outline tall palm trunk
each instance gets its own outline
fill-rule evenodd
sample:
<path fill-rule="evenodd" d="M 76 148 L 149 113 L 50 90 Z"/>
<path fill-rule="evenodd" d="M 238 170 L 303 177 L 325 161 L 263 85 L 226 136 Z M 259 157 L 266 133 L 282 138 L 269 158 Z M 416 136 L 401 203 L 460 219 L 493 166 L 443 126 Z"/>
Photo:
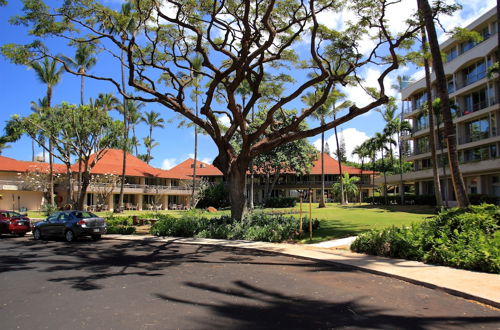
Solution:
<path fill-rule="evenodd" d="M 118 208 L 117 212 L 121 212 L 123 210 L 124 190 L 125 179 L 126 167 L 127 150 L 128 138 L 128 125 L 126 99 L 124 95 L 123 100 L 123 121 L 124 125 L 123 136 L 123 144 L 122 149 L 123 153 L 122 166 L 122 170 L 120 188 Z M 125 88 L 124 58 L 124 51 L 122 48 L 121 53 L 121 73 L 122 87 L 125 94 Z"/>
<path fill-rule="evenodd" d="M 324 196 L 325 192 L 325 184 L 324 163 L 324 132 L 322 132 L 321 135 L 321 194 L 319 203 L 318 207 L 320 208 L 324 208 L 325 206 Z M 321 119 L 321 123 L 322 127 L 325 123 L 324 124 L 324 119 L 323 116 Z"/>
<path fill-rule="evenodd" d="M 334 129 L 335 139 L 336 141 L 337 155 L 339 166 L 340 185 L 341 195 L 341 204 L 343 205 L 345 204 L 344 187 L 342 179 L 343 175 L 342 168 L 342 163 L 340 151 L 340 147 L 338 137 L 337 128 L 335 125 Z M 336 119 L 336 115 L 334 109 L 333 116 L 334 122 Z"/>
<path fill-rule="evenodd" d="M 195 123 L 194 128 L 194 151 L 193 172 L 193 180 L 192 184 L 191 203 L 191 207 L 195 207 L 194 203 L 195 199 L 196 174 L 197 164 L 198 139 L 198 133 L 197 126 Z M 196 95 L 195 102 L 195 112 L 197 118 L 198 116 L 198 110 L 199 112 L 198 105 L 199 107 L 198 100 L 198 88 L 196 85 L 195 91 Z"/>
<path fill-rule="evenodd" d="M 427 0 L 417 0 L 418 6 L 424 21 L 428 37 L 431 50 L 434 72 L 435 71 L 438 94 L 441 100 L 441 106 L 447 145 L 448 149 L 448 155 L 453 185 L 459 208 L 464 208 L 469 205 L 469 201 L 459 165 L 456 142 L 456 133 L 453 125 L 453 121 L 450 108 L 449 96 L 447 90 L 446 78 L 444 70 L 438 41 L 433 20 L 432 10 Z"/>
<path fill-rule="evenodd" d="M 250 168 L 251 174 L 250 181 L 251 179 L 250 185 L 249 202 L 249 206 L 250 210 L 253 210 L 254 208 L 254 167 L 253 158 L 250 163 Z M 251 119 L 252 117 L 252 124 L 254 121 L 254 108 L 252 105 Z"/>
<path fill-rule="evenodd" d="M 384 204 L 387 205 L 388 205 L 387 192 L 387 183 L 386 170 L 384 158 L 384 146 L 382 146 L 381 149 L 381 156 L 382 168 L 384 180 L 384 188 L 383 186 L 384 192 L 383 190 L 384 196 Z"/>
<path fill-rule="evenodd" d="M 35 160 L 35 141 L 36 140 L 32 139 L 32 162 L 36 161 Z"/>
<path fill-rule="evenodd" d="M 437 166 L 436 145 L 436 134 L 434 126 L 434 113 L 432 101 L 431 82 L 431 75 L 429 66 L 429 62 L 425 55 L 427 52 L 427 44 L 426 35 L 423 29 L 421 34 L 424 57 L 425 78 L 426 84 L 427 101 L 427 105 L 429 110 L 429 127 L 430 135 L 429 135 L 431 151 L 431 158 L 433 174 L 434 184 L 434 189 L 436 200 L 437 207 L 442 207 L 443 204 L 439 174 Z"/>
<path fill-rule="evenodd" d="M 81 88 L 80 93 L 81 103 L 83 106 L 84 102 L 84 76 L 81 76 Z M 80 73 L 85 73 L 85 71 L 83 70 L 81 70 Z"/>
<path fill-rule="evenodd" d="M 54 188 L 53 157 L 53 140 L 50 136 L 49 139 L 49 184 L 50 204 L 55 206 Z M 49 109 L 51 106 L 52 93 L 52 89 L 49 85 L 47 88 L 47 105 Z"/>

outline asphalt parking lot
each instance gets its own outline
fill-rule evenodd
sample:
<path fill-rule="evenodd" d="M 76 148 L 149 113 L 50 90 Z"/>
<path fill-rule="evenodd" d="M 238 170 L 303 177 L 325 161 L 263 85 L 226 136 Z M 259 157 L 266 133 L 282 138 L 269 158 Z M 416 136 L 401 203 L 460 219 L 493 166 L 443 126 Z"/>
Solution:
<path fill-rule="evenodd" d="M 217 247 L 142 241 L 133 242 L 109 240 L 94 242 L 83 239 L 71 245 L 62 241 L 35 241 L 29 236 L 23 238 L 0 236 L 0 251 L 1 329 L 247 329 L 270 328 L 306 329 L 321 328 L 401 328 L 424 329 L 447 328 L 500 329 L 500 312 L 490 307 L 399 280 L 345 268 L 270 253 Z"/>

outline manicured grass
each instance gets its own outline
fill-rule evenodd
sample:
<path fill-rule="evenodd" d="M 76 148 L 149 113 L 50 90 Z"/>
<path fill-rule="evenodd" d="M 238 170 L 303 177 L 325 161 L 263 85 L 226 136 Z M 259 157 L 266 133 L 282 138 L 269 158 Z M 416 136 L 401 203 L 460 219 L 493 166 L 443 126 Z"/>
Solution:
<path fill-rule="evenodd" d="M 342 205 L 330 203 L 324 208 L 318 208 L 318 203 L 312 203 L 312 219 L 316 218 L 321 221 L 320 228 L 313 233 L 313 240 L 303 239 L 300 243 L 317 243 L 323 241 L 358 235 L 359 233 L 374 229 L 380 229 L 392 226 L 408 225 L 415 222 L 420 222 L 433 215 L 434 210 L 432 207 L 418 206 L 376 206 L 365 204 L 351 204 L 343 206 Z M 147 211 L 125 211 L 116 215 L 111 212 L 95 212 L 99 216 L 107 217 L 112 216 L 127 216 L 136 215 L 140 217 L 147 217 L 155 212 Z M 289 214 L 297 218 L 300 216 L 299 209 L 299 204 L 295 208 L 273 209 L 257 209 L 256 212 L 275 213 L 280 213 Z M 309 204 L 305 202 L 302 206 L 304 226 L 308 226 L 309 212 Z M 212 213 L 201 211 L 197 211 L 207 217 L 215 217 L 223 215 L 229 215 L 230 211 L 226 210 Z M 170 214 L 174 216 L 179 217 L 189 211 L 168 210 L 170 211 L 160 211 L 161 214 Z M 45 218 L 42 212 L 28 212 L 28 216 L 32 218 Z"/>
<path fill-rule="evenodd" d="M 320 228 L 314 232 L 312 242 L 308 238 L 301 241 L 303 243 L 313 243 L 356 235 L 363 232 L 373 229 L 379 229 L 393 226 L 408 225 L 415 222 L 420 222 L 433 215 L 434 210 L 432 207 L 418 206 L 374 206 L 366 204 L 351 204 L 344 206 L 336 204 L 327 204 L 327 207 L 319 209 L 316 202 L 312 206 L 312 219 L 316 218 L 321 221 Z M 309 204 L 303 204 L 303 213 L 304 225 L 308 225 L 309 213 Z M 287 210 L 294 213 L 300 210 L 298 206 Z M 300 217 L 297 213 L 293 216 Z"/>

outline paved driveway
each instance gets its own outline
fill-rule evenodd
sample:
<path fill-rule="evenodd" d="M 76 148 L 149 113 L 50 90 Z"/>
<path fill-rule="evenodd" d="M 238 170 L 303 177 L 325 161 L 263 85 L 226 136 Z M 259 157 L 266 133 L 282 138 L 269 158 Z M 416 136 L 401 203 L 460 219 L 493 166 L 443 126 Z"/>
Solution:
<path fill-rule="evenodd" d="M 97 242 L 81 241 L 71 244 L 60 241 L 33 241 L 30 237 L 20 238 L 0 237 L 0 329 L 7 329 L 219 329 L 247 329 L 270 328 L 292 329 L 327 328 L 412 328 L 417 329 L 457 327 L 475 329 L 482 327 L 496 329 L 500 328 L 500 311 L 444 293 L 394 279 L 324 264 L 261 252 L 205 246 L 184 245 L 175 243 L 137 242 L 105 240 Z"/>

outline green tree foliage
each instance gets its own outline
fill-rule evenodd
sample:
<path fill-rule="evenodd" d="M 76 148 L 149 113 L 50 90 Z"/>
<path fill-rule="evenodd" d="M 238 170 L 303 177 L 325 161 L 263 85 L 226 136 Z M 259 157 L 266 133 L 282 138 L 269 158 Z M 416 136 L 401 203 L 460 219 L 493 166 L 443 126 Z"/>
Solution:
<path fill-rule="evenodd" d="M 53 141 L 57 151 L 53 155 L 65 163 L 69 161 L 70 154 L 76 156 L 82 164 L 82 183 L 77 200 L 77 208 L 82 209 L 85 196 L 90 180 L 90 171 L 109 149 L 116 146 L 122 127 L 121 123 L 113 121 L 109 114 L 100 108 L 93 105 L 83 105 L 77 106 L 64 103 L 56 107 L 48 108 L 41 114 L 33 113 L 26 117 L 13 116 L 11 120 L 12 124 L 19 127 L 32 138 L 38 141 L 40 131 L 44 131 L 47 137 Z"/>
<path fill-rule="evenodd" d="M 246 172 L 252 159 L 281 145 L 313 136 L 346 122 L 389 101 L 383 81 L 389 74 L 397 69 L 403 58 L 397 51 L 408 47 L 419 25 L 412 21 L 393 34 L 384 15 L 394 2 L 371 0 L 337 1 L 313 0 L 306 2 L 297 0 L 217 1 L 137 1 L 124 3 L 120 10 L 115 10 L 96 0 L 64 1 L 59 8 L 50 8 L 41 0 L 24 0 L 24 13 L 11 19 L 11 23 L 27 25 L 35 40 L 27 45 L 4 45 L 1 51 L 15 63 L 25 63 L 42 55 L 59 59 L 41 41 L 51 37 L 62 38 L 74 44 L 94 42 L 121 65 L 122 77 L 113 77 L 92 73 L 84 76 L 111 82 L 123 97 L 160 104 L 193 122 L 211 137 L 217 146 L 219 154 L 213 162 L 227 177 L 230 192 L 232 216 L 241 220 L 247 208 L 244 190 Z M 360 105 L 353 104 L 345 114 L 323 124 L 303 130 L 298 129 L 327 99 L 335 85 L 346 85 L 354 76 L 356 84 L 364 85 L 357 73 L 372 65 L 379 65 L 380 72 L 372 102 Z M 283 85 L 284 94 L 274 99 L 269 98 L 265 119 L 258 128 L 249 130 L 249 118 L 251 110 L 263 97 L 261 86 L 268 81 L 278 80 L 293 70 L 301 80 Z M 315 103 L 305 109 L 285 126 L 273 130 L 275 114 L 319 85 L 324 86 L 324 91 Z M 195 55 L 202 58 L 201 82 L 205 86 L 203 101 L 198 116 L 185 101 L 189 99 L 190 88 L 186 85 L 193 76 L 191 60 Z M 350 9 L 354 18 L 340 31 L 329 29 L 318 22 L 317 15 L 326 11 L 339 12 Z M 237 90 L 246 80 L 251 90 L 244 107 L 237 101 Z M 375 47 L 363 54 L 359 51 L 363 38 L 372 38 Z M 238 152 L 230 142 L 237 133 L 243 138 Z M 226 129 L 220 126 L 219 117 L 224 114 L 230 118 L 230 125 Z M 304 42 L 309 44 L 306 51 L 296 53 L 294 46 Z M 66 65 L 66 71 L 76 75 L 83 75 Z M 125 84 L 138 92 L 134 95 L 127 93 Z"/>
<path fill-rule="evenodd" d="M 344 173 L 341 179 L 342 183 L 343 187 L 343 193 L 345 194 L 344 199 L 346 204 L 348 203 L 349 199 L 353 199 L 357 197 L 359 190 L 357 184 L 360 180 L 358 176 L 350 177 L 348 173 Z M 340 200 L 340 196 L 342 192 L 341 187 L 341 182 L 333 183 L 332 189 L 335 196 Z"/>

